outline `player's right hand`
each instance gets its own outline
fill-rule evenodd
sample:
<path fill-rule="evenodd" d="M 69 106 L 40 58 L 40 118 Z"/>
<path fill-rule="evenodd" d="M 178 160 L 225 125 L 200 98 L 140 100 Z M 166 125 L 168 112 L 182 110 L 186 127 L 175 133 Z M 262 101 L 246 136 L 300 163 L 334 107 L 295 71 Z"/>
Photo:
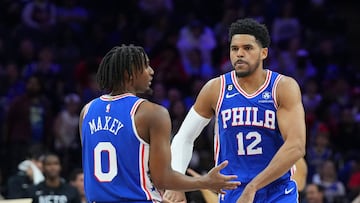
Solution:
<path fill-rule="evenodd" d="M 203 189 L 208 189 L 216 193 L 225 194 L 225 190 L 231 190 L 235 189 L 241 184 L 240 181 L 231 181 L 238 178 L 237 177 L 236 175 L 224 175 L 219 172 L 228 165 L 228 161 L 225 161 L 213 168 L 206 174 L 202 176 L 202 178 L 204 182 L 205 188 Z"/>

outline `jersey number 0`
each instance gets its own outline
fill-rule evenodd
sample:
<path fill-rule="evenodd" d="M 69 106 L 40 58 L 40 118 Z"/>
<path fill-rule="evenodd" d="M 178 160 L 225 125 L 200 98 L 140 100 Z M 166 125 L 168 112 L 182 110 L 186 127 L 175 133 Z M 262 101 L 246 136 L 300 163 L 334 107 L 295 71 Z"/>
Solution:
<path fill-rule="evenodd" d="M 114 146 L 109 142 L 99 142 L 94 149 L 94 169 L 95 177 L 101 182 L 108 182 L 112 181 L 115 176 L 116 176 L 118 172 L 117 163 L 117 159 L 116 150 Z M 102 158 L 101 153 L 104 152 L 108 153 L 108 158 L 109 162 L 108 171 L 104 172 L 102 166 Z"/>

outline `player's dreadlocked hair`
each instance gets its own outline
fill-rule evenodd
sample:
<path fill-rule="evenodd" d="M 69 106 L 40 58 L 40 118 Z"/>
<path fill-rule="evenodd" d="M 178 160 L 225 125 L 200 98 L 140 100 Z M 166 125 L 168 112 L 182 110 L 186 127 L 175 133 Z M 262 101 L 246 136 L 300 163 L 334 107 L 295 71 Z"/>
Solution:
<path fill-rule="evenodd" d="M 260 43 L 263 48 L 268 47 L 269 47 L 270 43 L 270 37 L 267 29 L 265 25 L 261 24 L 255 20 L 250 18 L 246 18 L 244 19 L 240 19 L 235 22 L 231 24 L 229 31 L 229 40 L 230 42 L 234 34 L 248 34 L 254 36 L 256 40 Z"/>
<path fill-rule="evenodd" d="M 110 91 L 115 90 L 122 90 L 128 77 L 134 77 L 137 72 L 142 72 L 146 63 L 146 54 L 143 48 L 139 46 L 130 45 L 114 46 L 103 58 L 100 64 L 97 72 L 96 79 L 101 89 Z"/>

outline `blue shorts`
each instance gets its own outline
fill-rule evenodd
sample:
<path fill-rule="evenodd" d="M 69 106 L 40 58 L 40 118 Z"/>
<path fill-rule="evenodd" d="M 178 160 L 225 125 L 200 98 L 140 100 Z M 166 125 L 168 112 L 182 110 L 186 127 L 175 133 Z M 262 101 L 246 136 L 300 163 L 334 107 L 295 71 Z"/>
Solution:
<path fill-rule="evenodd" d="M 282 181 L 271 183 L 270 185 L 266 186 L 258 191 L 257 192 L 255 196 L 254 203 L 298 203 L 298 191 L 297 186 L 295 181 L 291 180 L 280 180 Z M 230 191 L 226 191 L 226 194 L 219 197 L 221 203 L 234 203 L 240 196 L 246 185 L 242 185 L 235 190 Z"/>

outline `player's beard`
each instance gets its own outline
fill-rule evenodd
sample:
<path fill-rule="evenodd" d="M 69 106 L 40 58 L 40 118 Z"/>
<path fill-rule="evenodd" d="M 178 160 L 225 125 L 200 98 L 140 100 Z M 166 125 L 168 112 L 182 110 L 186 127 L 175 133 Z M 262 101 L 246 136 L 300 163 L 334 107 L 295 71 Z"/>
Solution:
<path fill-rule="evenodd" d="M 245 77 L 249 76 L 250 75 L 256 71 L 259 67 L 260 63 L 260 59 L 258 59 L 256 63 L 253 65 L 252 65 L 248 63 L 247 64 L 249 67 L 250 68 L 246 71 L 237 71 L 235 70 L 236 75 L 238 78 Z"/>

